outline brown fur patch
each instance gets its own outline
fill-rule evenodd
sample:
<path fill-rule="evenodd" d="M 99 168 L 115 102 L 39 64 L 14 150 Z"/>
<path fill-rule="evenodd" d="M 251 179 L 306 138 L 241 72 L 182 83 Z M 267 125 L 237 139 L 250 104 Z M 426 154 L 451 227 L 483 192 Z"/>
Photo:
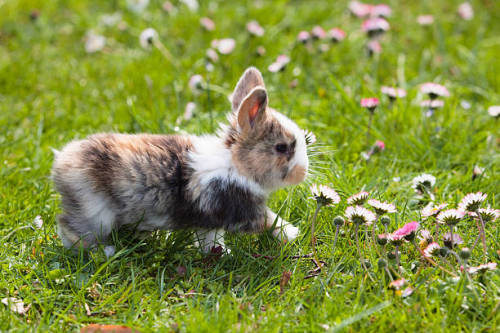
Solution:
<path fill-rule="evenodd" d="M 305 179 L 307 172 L 304 166 L 297 165 L 290 171 L 284 180 L 286 183 L 291 185 L 300 183 L 301 182 Z"/>

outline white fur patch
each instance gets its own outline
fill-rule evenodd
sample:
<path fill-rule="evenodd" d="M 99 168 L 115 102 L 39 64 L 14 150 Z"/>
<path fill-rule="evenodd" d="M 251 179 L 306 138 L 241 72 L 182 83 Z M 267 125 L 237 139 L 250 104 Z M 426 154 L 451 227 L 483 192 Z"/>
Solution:
<path fill-rule="evenodd" d="M 206 135 L 208 136 L 194 137 L 191 138 L 193 145 L 193 150 L 189 155 L 190 160 L 189 165 L 194 171 L 193 176 L 188 186 L 194 197 L 199 197 L 203 188 L 209 184 L 211 180 L 218 179 L 232 183 L 236 183 L 254 193 L 260 195 L 267 195 L 268 193 L 256 182 L 240 174 L 237 170 L 232 161 L 231 151 L 226 148 L 222 139 L 213 135 Z"/>
<path fill-rule="evenodd" d="M 294 167 L 298 165 L 303 167 L 308 171 L 308 162 L 307 149 L 306 145 L 305 136 L 302 130 L 294 122 L 284 115 L 278 112 L 273 110 L 269 110 L 275 118 L 279 121 L 281 125 L 295 136 L 296 142 L 295 153 L 292 159 L 289 164 L 289 171 L 293 170 Z"/>

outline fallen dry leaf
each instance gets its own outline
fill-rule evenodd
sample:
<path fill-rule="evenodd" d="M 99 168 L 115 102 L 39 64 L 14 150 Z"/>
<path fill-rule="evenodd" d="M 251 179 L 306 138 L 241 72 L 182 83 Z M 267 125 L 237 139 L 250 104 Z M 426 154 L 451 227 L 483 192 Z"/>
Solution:
<path fill-rule="evenodd" d="M 24 303 L 22 300 L 14 298 L 15 297 L 11 297 L 9 298 L 4 298 L 0 301 L 5 305 L 9 306 L 10 310 L 16 313 L 23 315 L 31 308 L 31 304 L 26 307 L 24 307 Z"/>
<path fill-rule="evenodd" d="M 130 333 L 132 332 L 137 333 L 140 331 L 127 327 L 128 326 L 116 325 L 109 325 L 95 324 L 91 324 L 82 328 L 81 327 L 80 333 L 96 333 L 100 332 L 105 333 Z"/>

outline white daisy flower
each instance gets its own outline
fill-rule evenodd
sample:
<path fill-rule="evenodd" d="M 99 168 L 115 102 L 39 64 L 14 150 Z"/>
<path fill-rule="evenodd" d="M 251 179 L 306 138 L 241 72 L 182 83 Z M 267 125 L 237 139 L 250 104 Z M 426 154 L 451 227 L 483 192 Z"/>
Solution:
<path fill-rule="evenodd" d="M 255 37 L 260 37 L 264 35 L 265 31 L 264 29 L 257 21 L 253 20 L 253 21 L 248 22 L 246 26 L 248 32 L 252 35 L 257 36 Z"/>
<path fill-rule="evenodd" d="M 428 218 L 429 217 L 435 217 L 449 204 L 445 203 L 442 203 L 436 206 L 435 207 L 433 203 L 429 203 L 428 205 L 423 208 L 421 213 L 422 217 Z"/>
<path fill-rule="evenodd" d="M 302 130 L 304 134 L 306 143 L 306 145 L 310 145 L 316 143 L 316 138 L 315 134 L 311 131 L 307 130 Z"/>
<path fill-rule="evenodd" d="M 367 199 L 368 199 L 369 193 L 365 191 L 361 191 L 361 192 L 354 194 L 347 199 L 347 203 L 350 205 L 360 206 L 364 204 Z"/>
<path fill-rule="evenodd" d="M 328 31 L 328 37 L 334 42 L 339 42 L 345 39 L 346 35 L 346 34 L 342 29 L 338 28 L 333 28 Z"/>
<path fill-rule="evenodd" d="M 274 73 L 283 70 L 290 61 L 290 58 L 286 55 L 279 55 L 276 60 L 276 61 L 269 65 L 268 69 L 269 71 Z"/>
<path fill-rule="evenodd" d="M 455 225 L 462 220 L 462 219 L 465 215 L 465 212 L 461 210 L 455 209 L 448 209 L 450 210 L 442 211 L 437 217 L 437 222 L 443 224 L 451 225 Z"/>
<path fill-rule="evenodd" d="M 152 28 L 148 28 L 144 30 L 141 33 L 139 38 L 141 46 L 145 49 L 150 49 L 154 42 L 158 37 L 158 34 L 156 30 Z"/>
<path fill-rule="evenodd" d="M 453 240 L 450 232 L 448 232 L 443 235 L 443 242 L 445 246 L 451 249 L 455 248 L 458 245 L 463 244 L 463 240 L 459 234 L 455 233 L 453 233 Z"/>
<path fill-rule="evenodd" d="M 444 102 L 441 100 L 433 99 L 435 100 L 425 100 L 420 103 L 420 106 L 424 108 L 437 109 L 441 108 L 444 106 Z"/>
<path fill-rule="evenodd" d="M 106 38 L 103 36 L 92 33 L 94 32 L 89 32 L 86 37 L 85 40 L 85 51 L 88 53 L 94 53 L 102 50 L 105 46 L 106 42 Z"/>
<path fill-rule="evenodd" d="M 370 18 L 366 20 L 362 23 L 362 30 L 370 35 L 381 33 L 389 30 L 390 26 L 387 20 L 384 19 L 379 17 L 373 17 L 375 18 Z"/>
<path fill-rule="evenodd" d="M 431 243 L 425 248 L 423 252 L 425 257 L 430 258 L 437 255 L 439 252 L 440 248 L 441 248 L 439 244 L 435 242 Z"/>
<path fill-rule="evenodd" d="M 345 215 L 347 219 L 355 224 L 364 224 L 371 225 L 376 219 L 376 215 L 371 211 L 363 207 L 359 206 L 350 206 L 346 208 Z"/>
<path fill-rule="evenodd" d="M 417 23 L 422 26 L 427 26 L 433 24 L 434 20 L 434 17 L 431 15 L 421 15 L 417 17 Z"/>
<path fill-rule="evenodd" d="M 498 118 L 500 117 L 500 105 L 495 105 L 497 106 L 490 106 L 488 109 L 488 113 L 491 117 Z"/>
<path fill-rule="evenodd" d="M 493 262 L 489 262 L 491 263 L 484 264 L 474 267 L 469 267 L 467 270 L 470 274 L 483 273 L 489 270 L 493 270 L 497 268 L 497 263 Z"/>
<path fill-rule="evenodd" d="M 148 5 L 149 4 L 149 0 L 127 0 L 127 7 L 132 11 L 136 13 L 140 13 L 144 11 Z"/>
<path fill-rule="evenodd" d="M 43 221 L 40 215 L 37 215 L 34 220 L 33 223 L 34 227 L 37 229 L 43 228 L 42 227 L 43 225 Z"/>
<path fill-rule="evenodd" d="M 435 185 L 436 179 L 433 175 L 424 173 L 412 179 L 412 188 L 418 193 L 424 193 L 428 190 L 429 190 Z"/>
<path fill-rule="evenodd" d="M 340 202 L 340 198 L 336 191 L 327 186 L 323 185 L 321 185 L 313 184 L 310 188 L 315 200 L 320 204 L 326 206 L 330 205 L 337 204 Z"/>
<path fill-rule="evenodd" d="M 430 82 L 429 82 L 422 84 L 420 87 L 420 91 L 425 94 L 429 95 L 430 99 L 432 100 L 438 97 L 447 97 L 450 95 L 449 92 L 445 86 L 438 84 Z"/>
<path fill-rule="evenodd" d="M 386 86 L 382 86 L 381 88 L 381 92 L 386 95 L 392 100 L 394 100 L 398 98 L 402 98 L 406 96 L 407 94 L 406 90 L 399 88 L 390 87 Z"/>
<path fill-rule="evenodd" d="M 191 77 L 188 84 L 192 92 L 196 95 L 200 94 L 203 90 L 204 82 L 204 80 L 202 76 L 198 74 L 192 76 Z"/>
<path fill-rule="evenodd" d="M 496 220 L 500 217 L 500 210 L 497 209 L 493 209 L 489 207 L 487 208 L 479 208 L 478 211 L 484 223 L 497 221 Z M 475 218 L 477 218 L 477 213 L 475 212 L 470 212 L 469 215 Z"/>
<path fill-rule="evenodd" d="M 373 17 L 390 17 L 392 13 L 392 10 L 388 5 L 384 4 L 379 4 L 375 5 L 371 8 L 370 15 Z"/>
<path fill-rule="evenodd" d="M 482 202 L 486 199 L 487 195 L 488 194 L 483 194 L 482 192 L 479 192 L 475 193 L 470 193 L 465 196 L 458 205 L 458 209 L 465 212 L 475 212 L 480 206 Z"/>
<path fill-rule="evenodd" d="M 381 215 L 389 213 L 395 213 L 396 211 L 396 207 L 392 204 L 384 202 L 375 199 L 371 199 L 367 201 L 368 205 L 372 206 L 375 211 L 377 215 Z"/>
<path fill-rule="evenodd" d="M 472 20 L 474 16 L 474 11 L 470 3 L 469 2 L 465 2 L 461 4 L 460 4 L 457 11 L 459 16 L 463 19 L 467 21 Z"/>
<path fill-rule="evenodd" d="M 195 12 L 198 10 L 199 6 L 199 4 L 197 0 L 179 0 L 183 3 L 192 11 Z"/>
<path fill-rule="evenodd" d="M 429 230 L 425 229 L 421 229 L 419 232 L 419 234 L 418 238 L 423 241 L 430 242 L 432 242 L 433 238 Z"/>

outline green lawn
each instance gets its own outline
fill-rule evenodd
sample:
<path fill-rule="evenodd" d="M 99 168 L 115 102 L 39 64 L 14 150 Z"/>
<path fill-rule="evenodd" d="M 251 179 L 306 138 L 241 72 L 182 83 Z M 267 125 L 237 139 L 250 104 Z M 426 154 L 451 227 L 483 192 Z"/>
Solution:
<path fill-rule="evenodd" d="M 382 52 L 370 58 L 365 49 L 367 38 L 361 30 L 362 19 L 349 15 L 347 1 L 201 1 L 198 11 L 191 11 L 186 5 L 173 0 L 174 12 L 164 11 L 162 0 L 152 0 L 141 14 L 127 9 L 126 1 L 0 0 L 0 299 L 11 298 L 24 301 L 23 315 L 0 303 L 0 331 L 76 331 L 91 323 L 126 325 L 142 331 L 226 332 L 421 331 L 497 331 L 500 324 L 500 270 L 471 275 L 460 273 L 458 260 L 452 255 L 433 259 L 457 277 L 425 263 L 410 242 L 401 245 L 401 275 L 414 290 L 409 296 L 387 289 L 391 278 L 377 267 L 381 249 L 361 236 L 363 256 L 371 263 L 367 273 L 360 265 L 352 224 L 341 228 L 335 250 L 333 217 L 345 213 L 347 197 L 362 190 L 371 192 L 369 197 L 393 203 L 397 208 L 388 228 L 390 233 L 410 221 L 421 221 L 421 227 L 434 231 L 434 222 L 421 218 L 421 205 L 412 188 L 412 178 L 426 172 L 437 178 L 432 190 L 436 203 L 447 202 L 452 209 L 467 193 L 480 191 L 489 194 L 482 207 L 500 208 L 500 121 L 488 115 L 487 108 L 500 103 L 500 2 L 492 0 L 471 1 L 475 18 L 463 21 L 457 14 L 458 1 L 388 1 L 393 10 L 389 31 L 381 38 Z M 268 205 L 301 229 L 298 240 L 284 245 L 268 235 L 227 235 L 226 242 L 232 253 L 218 258 L 201 255 L 188 232 L 158 233 L 144 240 L 132 240 L 121 233 L 114 240 L 118 253 L 107 261 L 103 252 L 75 255 L 65 250 L 57 236 L 55 218 L 61 208 L 51 180 L 52 148 L 59 149 L 71 140 L 99 132 L 204 133 L 214 131 L 231 106 L 227 98 L 243 71 L 252 64 L 263 72 L 272 105 L 315 134 L 318 140 L 311 155 L 312 173 L 304 184 L 275 192 Z M 342 200 L 339 204 L 320 210 L 316 231 L 318 257 L 328 264 L 317 277 L 304 279 L 314 267 L 311 260 L 286 257 L 311 253 L 311 217 L 316 206 L 308 187 L 315 182 L 335 188 Z M 419 86 L 427 81 L 445 85 L 451 94 L 431 118 L 423 116 Z M 300 30 L 310 30 L 316 25 L 342 28 L 348 37 L 337 45 L 325 40 L 303 45 L 295 41 Z M 213 39 L 234 38 L 237 45 L 231 54 L 221 55 L 208 71 L 205 53 Z M 500 263 L 499 221 L 486 224 L 488 262 Z M 139 43 L 140 32 L 151 26 L 158 31 L 160 43 L 173 55 L 175 65 L 157 48 L 144 50 Z M 465 217 L 454 230 L 465 240 L 461 247 L 471 247 L 478 234 L 475 221 Z M 106 37 L 106 47 L 95 53 L 85 52 L 85 39 L 89 30 Z M 363 97 L 380 97 L 367 144 L 368 112 L 359 106 Z M 379 92 L 382 85 L 403 87 L 409 94 L 392 104 Z M 199 74 L 214 87 L 195 95 L 187 84 L 193 74 Z M 267 68 L 282 53 L 292 59 L 283 72 L 273 73 Z M 266 31 L 262 37 L 251 37 L 245 28 L 249 20 L 257 20 Z M 367 161 L 361 157 L 377 139 L 387 146 Z M 483 263 L 481 240 L 472 252 L 470 266 Z M 196 102 L 195 116 L 189 120 L 181 120 L 187 102 Z M 214 31 L 203 31 L 198 20 L 209 16 L 217 25 Z M 419 26 L 416 17 L 425 14 L 435 15 L 432 26 Z M 103 14 L 122 13 L 116 25 L 103 24 Z M 280 293 L 280 278 L 289 270 L 292 276 Z M 482 174 L 473 179 L 474 166 L 485 168 Z M 39 214 L 44 222 L 40 229 L 33 222 Z M 259 45 L 267 50 L 264 56 L 256 55 Z M 256 258 L 254 254 L 271 255 L 276 259 Z M 388 264 L 396 272 L 395 259 Z M 443 246 L 441 235 L 434 240 Z"/>

